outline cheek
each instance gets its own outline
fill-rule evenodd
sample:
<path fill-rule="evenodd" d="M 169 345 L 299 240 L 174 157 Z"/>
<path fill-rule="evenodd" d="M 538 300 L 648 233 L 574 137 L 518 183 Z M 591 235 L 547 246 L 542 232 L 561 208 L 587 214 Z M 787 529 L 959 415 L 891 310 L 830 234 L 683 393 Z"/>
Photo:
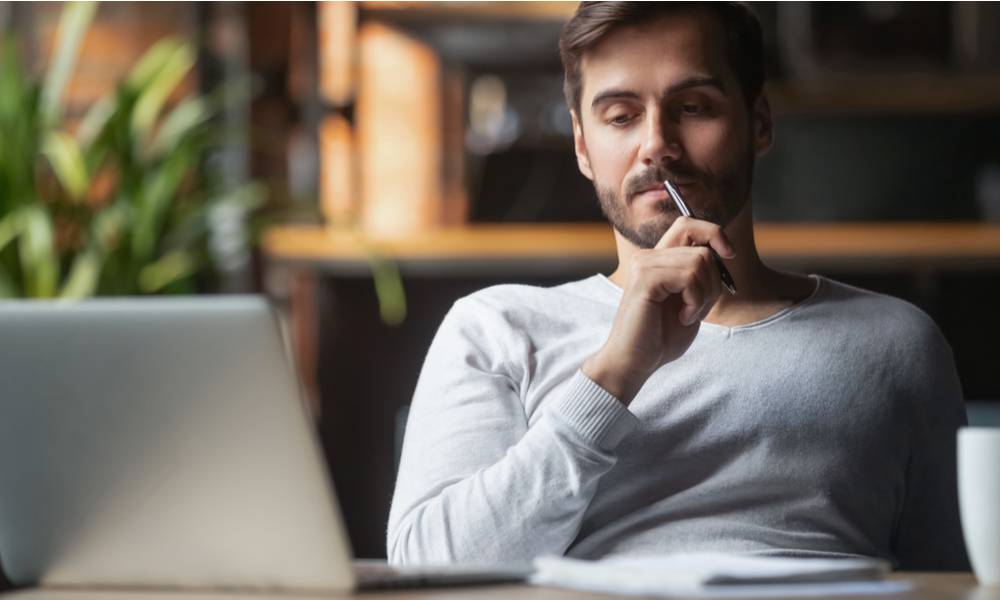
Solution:
<path fill-rule="evenodd" d="M 686 146 L 689 156 L 693 163 L 712 167 L 716 169 L 722 169 L 742 161 L 745 155 L 745 148 L 749 142 L 748 133 L 745 129 L 718 122 L 693 125 L 690 129 Z"/>
<path fill-rule="evenodd" d="M 628 172 L 633 160 L 637 146 L 631 141 L 627 135 L 620 135 L 608 136 L 593 136 L 588 143 L 588 154 L 593 172 L 596 178 L 605 185 L 617 188 Z"/>
<path fill-rule="evenodd" d="M 691 124 L 686 132 L 686 149 L 693 160 L 708 159 L 714 156 L 718 156 L 726 151 L 726 142 L 728 128 L 719 123 L 708 122 Z"/>

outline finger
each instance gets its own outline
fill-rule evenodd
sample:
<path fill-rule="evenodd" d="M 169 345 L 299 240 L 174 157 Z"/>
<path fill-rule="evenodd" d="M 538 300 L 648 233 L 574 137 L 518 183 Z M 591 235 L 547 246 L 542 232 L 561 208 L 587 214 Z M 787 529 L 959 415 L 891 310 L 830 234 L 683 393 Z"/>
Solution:
<path fill-rule="evenodd" d="M 682 309 L 678 314 L 678 320 L 684 325 L 690 325 L 692 321 L 701 308 L 705 300 L 706 296 L 705 284 L 698 275 L 698 270 L 695 268 L 684 271 L 684 275 L 687 280 L 681 294 L 683 305 Z"/>
<path fill-rule="evenodd" d="M 694 273 L 698 283 L 690 285 L 699 293 L 684 298 L 684 307 L 678 316 L 682 324 L 689 325 L 702 320 L 716 303 L 722 292 L 721 280 L 712 258 L 707 248 L 701 247 L 693 250 L 698 253 L 696 269 Z"/>
<path fill-rule="evenodd" d="M 660 303 L 672 295 L 679 295 L 681 308 L 676 316 L 683 325 L 689 325 L 703 316 L 714 305 L 721 293 L 721 281 L 709 250 L 704 247 L 671 248 L 669 252 L 651 252 L 643 256 L 640 269 L 640 277 L 650 299 Z"/>
<path fill-rule="evenodd" d="M 735 258 L 735 248 L 723 231 L 717 224 L 708 221 L 682 216 L 677 218 L 660 239 L 653 249 L 661 249 L 673 247 L 704 245 L 710 246 L 724 258 Z"/>
<path fill-rule="evenodd" d="M 686 217 L 679 217 L 671 226 L 660 241 L 663 247 L 673 247 L 706 245 L 711 247 L 722 256 L 728 258 L 735 258 L 735 247 L 730 241 L 721 227 L 714 223 L 708 221 Z"/>

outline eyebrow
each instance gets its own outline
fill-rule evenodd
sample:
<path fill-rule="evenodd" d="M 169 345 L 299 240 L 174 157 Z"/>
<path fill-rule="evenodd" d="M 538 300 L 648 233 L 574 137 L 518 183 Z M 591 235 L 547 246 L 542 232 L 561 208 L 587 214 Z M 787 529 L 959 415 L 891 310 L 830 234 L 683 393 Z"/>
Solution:
<path fill-rule="evenodd" d="M 703 77 L 698 76 L 685 79 L 670 86 L 664 92 L 664 96 L 668 96 L 692 88 L 705 86 L 715 88 L 720 92 L 725 93 L 721 82 L 718 78 L 712 77 Z M 612 88 L 601 92 L 596 95 L 592 101 L 591 106 L 592 110 L 596 109 L 600 103 L 601 104 L 610 100 L 627 99 L 634 100 L 639 99 L 639 95 L 629 90 Z"/>

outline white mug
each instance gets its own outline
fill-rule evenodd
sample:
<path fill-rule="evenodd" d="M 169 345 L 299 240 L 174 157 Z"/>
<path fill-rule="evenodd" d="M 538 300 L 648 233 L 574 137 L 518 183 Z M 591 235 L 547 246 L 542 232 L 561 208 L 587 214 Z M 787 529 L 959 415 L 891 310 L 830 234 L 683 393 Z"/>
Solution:
<path fill-rule="evenodd" d="M 976 427 L 961 427 L 958 433 L 958 476 L 959 498 L 962 527 L 969 557 L 978 580 L 984 585 L 1000 585 L 1000 428 Z"/>

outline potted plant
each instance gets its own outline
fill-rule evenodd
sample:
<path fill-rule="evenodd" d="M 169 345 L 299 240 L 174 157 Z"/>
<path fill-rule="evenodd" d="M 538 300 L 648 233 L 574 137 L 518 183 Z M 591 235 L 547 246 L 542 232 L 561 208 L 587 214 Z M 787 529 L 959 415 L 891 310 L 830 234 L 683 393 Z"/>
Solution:
<path fill-rule="evenodd" d="M 43 82 L 30 77 L 20 66 L 14 43 L 7 39 L 0 55 L 0 213 L 0 298 L 81 298 L 101 294 L 189 293 L 198 290 L 214 274 L 209 225 L 212 216 L 227 212 L 245 214 L 263 202 L 263 187 L 252 182 L 229 190 L 205 166 L 205 158 L 222 140 L 213 117 L 222 110 L 221 92 L 204 95 L 193 93 L 177 99 L 176 89 L 194 65 L 195 52 L 186 42 L 165 38 L 151 47 L 113 91 L 92 106 L 73 132 L 62 119 L 62 91 L 73 69 L 79 44 L 96 8 L 92 3 L 70 3 L 63 12 L 53 61 Z"/>

